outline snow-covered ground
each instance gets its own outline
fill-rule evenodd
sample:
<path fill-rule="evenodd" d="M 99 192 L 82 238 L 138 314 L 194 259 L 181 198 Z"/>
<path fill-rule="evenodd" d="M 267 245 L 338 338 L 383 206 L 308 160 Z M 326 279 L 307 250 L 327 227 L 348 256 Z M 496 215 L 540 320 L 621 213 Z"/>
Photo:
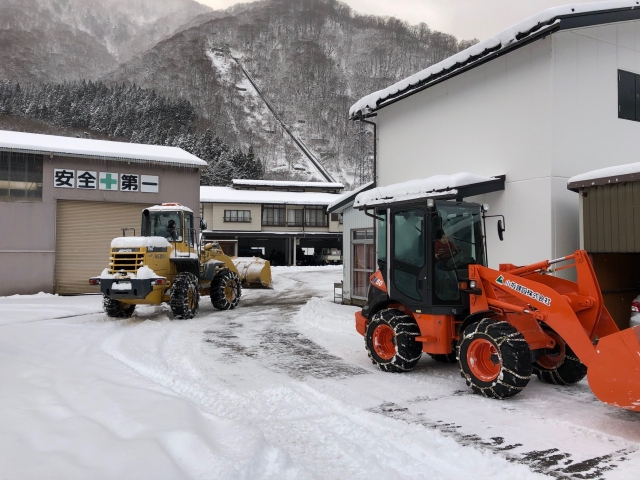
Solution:
<path fill-rule="evenodd" d="M 353 314 L 357 308 L 333 304 L 333 283 L 341 278 L 341 267 L 274 268 L 274 290 L 245 290 L 238 309 L 220 313 L 203 297 L 199 316 L 189 321 L 175 321 L 166 307 L 140 307 L 132 319 L 116 321 L 101 314 L 101 297 L 16 296 L 0 298 L 0 477 L 4 479 L 81 478 L 354 478 L 499 479 L 562 478 L 638 479 L 640 469 L 640 415 L 599 404 L 584 382 L 572 388 L 555 387 L 533 380 L 522 394 L 505 401 L 489 400 L 469 393 L 455 366 L 438 364 L 425 355 L 413 372 L 401 375 L 380 372 L 368 361 L 362 337 L 354 331 Z"/>

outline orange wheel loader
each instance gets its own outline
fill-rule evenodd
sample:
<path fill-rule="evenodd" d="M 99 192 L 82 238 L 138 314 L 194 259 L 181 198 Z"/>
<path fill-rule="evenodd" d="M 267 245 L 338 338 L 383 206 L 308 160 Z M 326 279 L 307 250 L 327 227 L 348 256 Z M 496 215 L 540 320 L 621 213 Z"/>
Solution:
<path fill-rule="evenodd" d="M 357 330 L 364 338 L 369 357 L 382 371 L 405 372 L 413 369 L 424 352 L 441 362 L 458 362 L 461 374 L 473 391 L 488 397 L 501 399 L 517 394 L 527 385 L 533 373 L 544 382 L 563 385 L 575 384 L 586 376 L 593 392 L 602 402 L 640 412 L 640 327 L 619 330 L 606 309 L 592 265 L 586 252 L 578 251 L 566 257 L 525 266 L 501 265 L 498 271 L 487 267 L 484 228 L 487 206 L 427 195 L 422 198 L 372 205 L 356 199 L 356 208 L 377 219 L 378 271 L 371 276 L 367 304 L 355 316 Z M 553 275 L 557 270 L 575 268 L 576 282 Z M 504 230 L 501 220 L 498 224 L 500 238 Z"/>

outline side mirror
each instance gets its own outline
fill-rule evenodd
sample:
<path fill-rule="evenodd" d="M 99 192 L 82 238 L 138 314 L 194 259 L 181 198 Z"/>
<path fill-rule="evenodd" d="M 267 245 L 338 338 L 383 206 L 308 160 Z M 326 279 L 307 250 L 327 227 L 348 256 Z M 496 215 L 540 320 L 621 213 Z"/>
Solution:
<path fill-rule="evenodd" d="M 499 219 L 497 223 L 497 230 L 500 241 L 503 241 L 504 239 L 503 233 L 504 233 L 506 229 L 505 230 L 502 219 Z"/>
<path fill-rule="evenodd" d="M 206 230 L 207 228 L 207 223 L 204 219 L 200 219 L 200 229 L 202 230 Z"/>

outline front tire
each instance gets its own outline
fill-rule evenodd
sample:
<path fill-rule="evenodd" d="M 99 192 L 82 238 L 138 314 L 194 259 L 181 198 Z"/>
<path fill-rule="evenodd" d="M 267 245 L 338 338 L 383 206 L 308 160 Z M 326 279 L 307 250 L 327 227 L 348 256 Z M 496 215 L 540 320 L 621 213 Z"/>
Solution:
<path fill-rule="evenodd" d="M 237 274 L 227 269 L 224 269 L 215 276 L 212 282 L 210 293 L 211 302 L 214 307 L 220 310 L 227 310 L 234 309 L 239 303 L 241 296 L 241 282 Z"/>
<path fill-rule="evenodd" d="M 175 317 L 179 319 L 191 319 L 195 317 L 199 309 L 199 302 L 200 294 L 198 278 L 194 274 L 185 272 L 177 274 L 172 285 L 169 305 Z"/>
<path fill-rule="evenodd" d="M 531 377 L 532 367 L 530 349 L 522 333 L 507 322 L 485 318 L 479 322 L 470 325 L 466 327 L 458 344 L 458 356 L 461 374 L 475 393 L 479 393 L 489 398 L 501 399 L 516 395 L 527 385 Z"/>
<path fill-rule="evenodd" d="M 381 371 L 399 373 L 412 370 L 418 362 L 422 353 L 422 344 L 414 339 L 420 335 L 419 327 L 413 318 L 396 309 L 385 309 L 374 314 L 367 326 L 365 334 L 365 344 L 370 359 Z"/>
<path fill-rule="evenodd" d="M 114 318 L 128 318 L 132 316 L 134 312 L 136 306 L 133 304 L 125 304 L 119 301 L 106 296 L 103 296 L 103 308 L 105 312 L 109 317 Z"/>
<path fill-rule="evenodd" d="M 548 327 L 544 326 L 543 328 L 546 334 L 552 337 L 555 341 L 556 345 L 552 352 L 539 358 L 533 365 L 533 371 L 540 380 L 546 383 L 566 386 L 575 384 L 582 380 L 587 374 L 587 368 L 577 357 L 569 346 L 558 334 Z"/>

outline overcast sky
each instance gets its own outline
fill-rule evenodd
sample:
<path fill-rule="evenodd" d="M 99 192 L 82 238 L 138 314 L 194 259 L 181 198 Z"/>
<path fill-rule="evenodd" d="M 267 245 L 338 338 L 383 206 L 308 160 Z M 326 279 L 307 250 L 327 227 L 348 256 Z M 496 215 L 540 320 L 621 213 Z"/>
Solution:
<path fill-rule="evenodd" d="M 588 0 L 454 0 L 342 0 L 358 12 L 368 14 L 395 16 L 414 24 L 421 22 L 427 23 L 431 28 L 455 35 L 461 39 L 477 38 L 481 40 L 497 33 L 503 29 L 538 12 L 550 7 L 574 3 L 588 3 Z M 226 8 L 240 1 L 237 0 L 197 0 L 215 9 Z"/>

